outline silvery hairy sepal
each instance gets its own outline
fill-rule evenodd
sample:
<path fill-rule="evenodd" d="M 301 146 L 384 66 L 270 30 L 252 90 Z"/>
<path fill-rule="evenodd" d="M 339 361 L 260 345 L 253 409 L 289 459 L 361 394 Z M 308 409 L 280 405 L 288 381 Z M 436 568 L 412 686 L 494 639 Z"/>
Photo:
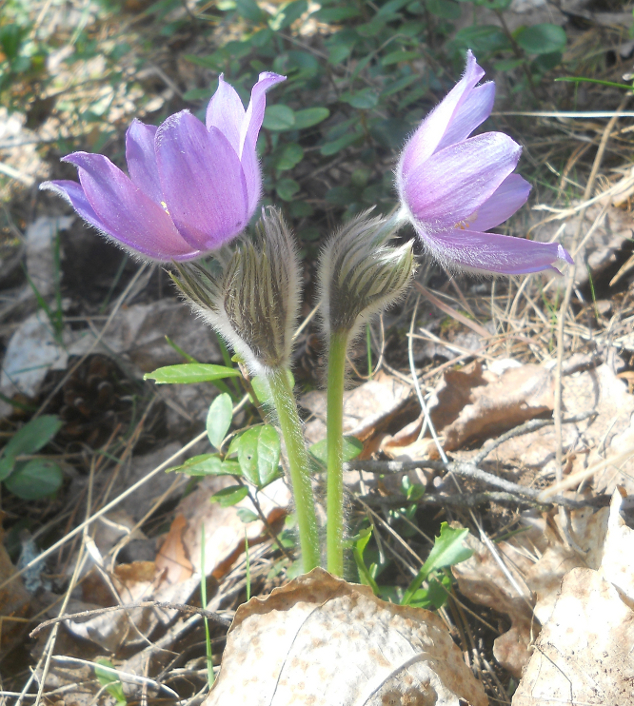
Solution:
<path fill-rule="evenodd" d="M 252 375 L 267 375 L 271 370 L 289 366 L 300 295 L 300 273 L 295 244 L 287 227 L 278 211 L 270 206 L 263 213 L 256 226 L 255 241 L 241 240 L 234 250 L 226 247 L 217 252 L 215 262 L 216 272 L 197 263 L 176 264 L 180 277 L 173 278 L 196 312 L 224 337 L 246 364 Z"/>
<path fill-rule="evenodd" d="M 370 218 L 368 211 L 353 220 L 331 238 L 321 254 L 318 273 L 322 304 L 321 317 L 326 336 L 347 332 L 353 337 L 358 331 L 359 327 L 373 316 L 398 301 L 404 294 L 415 270 L 415 264 L 411 241 L 395 248 L 390 242 L 395 234 L 395 219 L 382 217 Z"/>

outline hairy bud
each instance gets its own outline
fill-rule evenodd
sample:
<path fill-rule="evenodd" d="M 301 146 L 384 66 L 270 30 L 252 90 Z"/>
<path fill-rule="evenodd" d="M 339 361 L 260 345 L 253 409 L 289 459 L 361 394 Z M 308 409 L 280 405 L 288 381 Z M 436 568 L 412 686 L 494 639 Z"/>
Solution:
<path fill-rule="evenodd" d="M 215 262 L 216 272 L 195 263 L 176 264 L 181 278 L 174 277 L 175 282 L 197 312 L 217 330 L 243 359 L 253 374 L 260 375 L 272 369 L 288 366 L 292 347 L 292 340 L 299 304 L 300 273 L 295 244 L 279 212 L 272 207 L 264 212 L 256 227 L 255 242 L 243 240 L 232 253 L 227 248 L 219 252 Z"/>
<path fill-rule="evenodd" d="M 390 246 L 390 241 L 394 235 L 394 220 L 381 217 L 370 218 L 367 212 L 352 221 L 330 239 L 322 253 L 319 265 L 319 280 L 322 301 L 321 316 L 327 336 L 347 332 L 353 337 L 359 327 L 373 315 L 380 312 L 400 299 L 404 295 L 415 268 L 411 241 L 399 247 Z"/>

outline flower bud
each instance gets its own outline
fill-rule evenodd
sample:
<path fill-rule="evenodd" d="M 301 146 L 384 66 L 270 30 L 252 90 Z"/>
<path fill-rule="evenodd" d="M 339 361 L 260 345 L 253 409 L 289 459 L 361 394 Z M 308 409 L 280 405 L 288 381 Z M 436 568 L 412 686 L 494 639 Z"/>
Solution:
<path fill-rule="evenodd" d="M 388 244 L 394 235 L 395 220 L 382 217 L 369 218 L 369 211 L 353 220 L 330 239 L 322 253 L 319 265 L 319 282 L 322 300 L 321 315 L 324 328 L 328 337 L 334 334 L 349 332 L 352 338 L 363 323 L 400 299 L 404 295 L 415 268 L 411 241 L 397 248 Z"/>
<path fill-rule="evenodd" d="M 218 252 L 215 263 L 216 272 L 195 263 L 176 264 L 181 278 L 173 278 L 194 309 L 224 337 L 245 362 L 252 374 L 261 375 L 271 370 L 289 365 L 293 335 L 299 304 L 300 274 L 295 245 L 290 233 L 279 212 L 269 207 L 263 214 L 257 225 L 255 243 L 243 240 L 232 253 L 227 247 Z"/>

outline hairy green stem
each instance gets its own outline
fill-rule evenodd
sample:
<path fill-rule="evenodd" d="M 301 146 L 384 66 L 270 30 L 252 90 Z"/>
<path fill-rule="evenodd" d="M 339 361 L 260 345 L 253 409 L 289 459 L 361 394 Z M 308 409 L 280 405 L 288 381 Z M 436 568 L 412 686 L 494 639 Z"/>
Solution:
<path fill-rule="evenodd" d="M 278 368 L 270 372 L 267 377 L 285 444 L 295 505 L 303 567 L 305 574 L 320 565 L 320 548 L 317 521 L 309 468 L 308 455 L 303 437 L 301 421 L 298 414 L 295 400 L 289 380 L 288 369 Z"/>
<path fill-rule="evenodd" d="M 346 357 L 349 331 L 332 333 L 329 343 L 327 395 L 327 567 L 329 572 L 336 576 L 343 576 L 344 565 L 343 556 L 344 525 L 343 468 L 343 399 Z"/>

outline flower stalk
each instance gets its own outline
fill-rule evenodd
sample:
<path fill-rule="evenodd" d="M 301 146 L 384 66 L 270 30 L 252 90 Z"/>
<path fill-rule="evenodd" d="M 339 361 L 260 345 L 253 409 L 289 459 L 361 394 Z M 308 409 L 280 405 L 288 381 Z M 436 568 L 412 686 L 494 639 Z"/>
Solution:
<path fill-rule="evenodd" d="M 298 414 L 294 395 L 289 382 L 288 368 L 278 368 L 268 373 L 267 378 L 282 434 L 285 442 L 289 473 L 294 497 L 303 570 L 305 574 L 320 565 L 320 546 L 317 522 L 309 468 L 309 461 L 302 430 L 302 424 Z"/>
<path fill-rule="evenodd" d="M 327 381 L 327 518 L 327 568 L 330 573 L 337 576 L 343 576 L 344 567 L 343 558 L 344 526 L 343 451 L 343 400 L 347 351 L 349 340 L 349 331 L 341 331 L 333 334 L 330 338 Z"/>
<path fill-rule="evenodd" d="M 343 576 L 344 568 L 343 550 L 345 534 L 343 480 L 343 398 L 347 353 L 350 343 L 372 317 L 400 299 L 406 291 L 415 268 L 411 242 L 397 247 L 390 243 L 398 226 L 397 216 L 372 218 L 366 213 L 350 223 L 331 239 L 322 253 L 319 268 L 319 278 L 322 300 L 321 319 L 328 345 L 327 438 L 327 568 L 333 575 Z"/>

